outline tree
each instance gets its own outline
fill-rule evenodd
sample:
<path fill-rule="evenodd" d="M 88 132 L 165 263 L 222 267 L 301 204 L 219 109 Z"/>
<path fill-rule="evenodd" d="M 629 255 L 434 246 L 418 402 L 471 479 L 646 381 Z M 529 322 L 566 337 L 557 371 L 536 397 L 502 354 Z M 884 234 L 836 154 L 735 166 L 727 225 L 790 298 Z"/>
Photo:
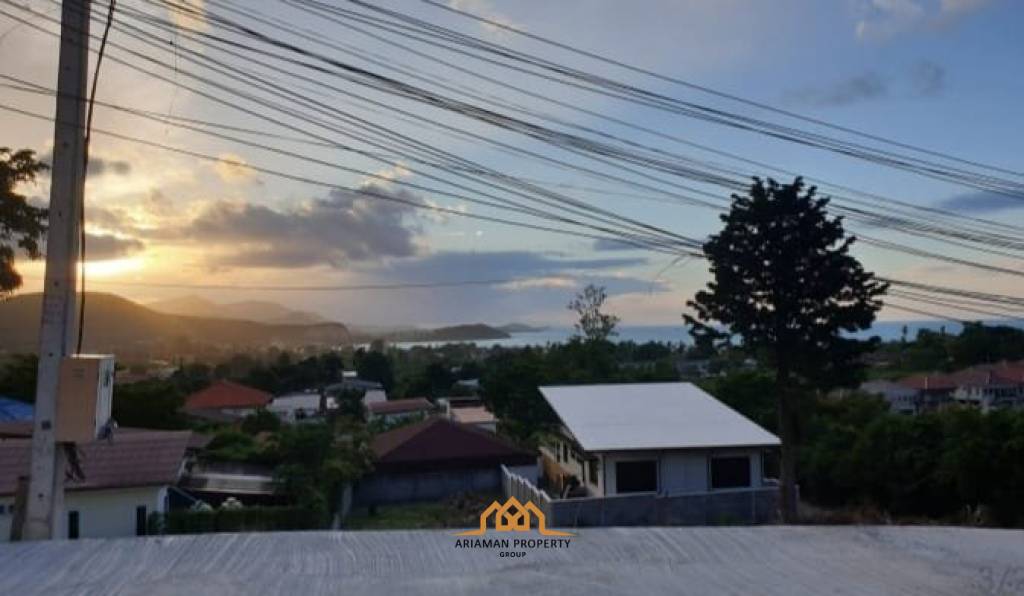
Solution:
<path fill-rule="evenodd" d="M 380 351 L 372 350 L 368 352 L 363 349 L 358 349 L 354 356 L 354 362 L 359 378 L 380 383 L 386 391 L 390 392 L 394 385 L 394 375 L 390 359 Z"/>
<path fill-rule="evenodd" d="M 34 182 L 38 174 L 46 170 L 48 166 L 36 160 L 34 151 L 25 149 L 13 152 L 8 148 L 0 146 L 0 300 L 21 286 L 23 280 L 14 267 L 14 262 L 17 249 L 24 251 L 30 258 L 35 259 L 41 256 L 40 243 L 46 230 L 47 209 L 30 206 L 24 196 L 14 192 L 19 183 Z"/>
<path fill-rule="evenodd" d="M 576 312 L 579 318 L 578 322 L 574 325 L 578 333 L 588 342 L 606 341 L 609 337 L 616 335 L 615 328 L 620 319 L 613 315 L 602 313 L 602 308 L 607 296 L 604 288 L 589 284 L 568 304 L 568 308 Z"/>
<path fill-rule="evenodd" d="M 755 178 L 747 196 L 734 195 L 730 212 L 721 217 L 725 228 L 702 245 L 714 279 L 687 303 L 696 316 L 683 315 L 695 336 L 718 337 L 739 336 L 745 348 L 764 357 L 774 370 L 780 434 L 783 442 L 781 468 L 783 520 L 794 521 L 796 514 L 796 487 L 800 416 L 800 396 L 813 389 L 822 390 L 854 383 L 863 371 L 858 357 L 878 344 L 878 338 L 859 342 L 842 334 L 869 328 L 882 304 L 879 298 L 887 289 L 848 252 L 856 238 L 846 236 L 841 217 L 829 218 L 826 209 L 829 199 L 817 198 L 814 186 L 806 190 L 801 177 L 788 186 Z"/>

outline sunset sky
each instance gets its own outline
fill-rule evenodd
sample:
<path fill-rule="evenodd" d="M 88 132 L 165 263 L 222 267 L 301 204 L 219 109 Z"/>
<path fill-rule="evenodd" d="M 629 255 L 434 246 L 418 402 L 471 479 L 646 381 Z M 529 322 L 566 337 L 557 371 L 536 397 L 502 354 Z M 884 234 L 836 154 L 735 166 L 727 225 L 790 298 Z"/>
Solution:
<path fill-rule="evenodd" d="M 339 149 L 281 138 L 296 132 L 235 109 L 244 102 L 217 103 L 152 75 L 189 85 L 187 52 L 212 53 L 180 38 L 181 53 L 155 52 L 114 29 L 109 40 L 165 59 L 166 66 L 147 65 L 111 45 L 108 56 L 142 66 L 138 72 L 112 59 L 102 65 L 98 100 L 159 115 L 227 124 L 276 136 L 237 135 L 376 176 L 345 171 L 201 134 L 98 105 L 94 127 L 223 159 L 218 163 L 96 134 L 86 192 L 90 289 L 115 292 L 141 302 L 194 293 L 217 301 L 270 300 L 349 323 L 427 325 L 476 321 L 565 323 L 570 296 L 588 282 L 607 286 L 612 310 L 628 325 L 679 323 L 685 300 L 707 281 L 706 263 L 612 244 L 424 210 L 325 186 L 362 187 L 412 203 L 498 217 L 493 209 L 400 185 L 400 181 L 436 186 L 417 164 L 388 155 L 375 159 Z M 451 0 L 449 4 L 542 36 L 675 77 L 812 117 L 1012 170 L 1024 171 L 1024 80 L 1022 76 L 1024 3 L 1007 0 L 783 0 L 547 1 Z M 922 205 L 1024 226 L 1024 202 L 541 82 L 503 69 L 496 77 L 582 108 L 828 181 Z M 313 73 L 300 89 L 321 101 L 494 169 L 545 184 L 575 198 L 697 239 L 719 228 L 715 211 L 655 200 L 642 189 L 589 177 L 457 136 L 324 87 L 331 85 L 440 122 L 550 156 L 565 155 L 523 136 Z M 466 86 L 569 121 L 702 159 L 716 157 L 482 81 L 276 2 L 244 2 L 255 13 L 350 45 L 411 73 Z M 418 2 L 393 0 L 383 5 L 471 34 L 675 97 L 760 117 L 765 112 L 554 49 Z M 1017 278 L 860 246 L 855 251 L 871 271 L 902 279 L 1012 294 L 1022 286 Z M 0 14 L 0 73 L 53 89 L 56 83 L 57 39 Z M 490 286 L 341 292 L 232 290 L 168 286 L 402 284 L 497 279 L 515 282 Z M 0 145 L 50 153 L 53 123 L 0 109 Z M 1019 269 L 1012 258 L 978 254 L 899 233 L 850 225 L 852 231 Z M 53 118 L 53 97 L 0 86 L 0 104 Z M 55 32 L 59 12 L 51 2 L 24 0 L 36 16 L 4 3 L 2 9 Z M 26 292 L 39 291 L 43 263 L 19 261 Z M 266 72 L 254 63 L 220 55 L 236 73 Z M 325 182 L 323 186 L 257 172 L 243 163 Z M 48 200 L 48 179 L 22 190 L 40 204 Z M 120 5 L 168 16 L 142 0 L 124 0 Z M 480 62 L 439 53 L 458 65 L 486 71 Z M 377 67 L 319 46 L 319 50 L 378 71 Z M 921 318 L 894 310 L 885 310 L 883 319 Z M 207 30 L 205 24 L 176 17 L 183 27 Z M 746 164 L 747 176 L 768 174 Z M 236 4 L 209 2 L 206 11 Z"/>

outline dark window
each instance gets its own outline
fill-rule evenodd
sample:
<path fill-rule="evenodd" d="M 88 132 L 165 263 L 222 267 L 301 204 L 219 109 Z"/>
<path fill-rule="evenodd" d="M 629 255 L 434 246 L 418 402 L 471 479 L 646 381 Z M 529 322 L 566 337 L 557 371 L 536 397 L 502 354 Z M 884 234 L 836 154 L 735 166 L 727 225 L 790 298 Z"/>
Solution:
<path fill-rule="evenodd" d="M 78 539 L 80 534 L 79 521 L 79 511 L 68 511 L 68 539 Z"/>
<path fill-rule="evenodd" d="M 642 492 L 655 492 L 657 488 L 657 462 L 653 460 L 646 460 L 642 461 L 625 461 L 616 463 L 616 493 Z"/>
<path fill-rule="evenodd" d="M 146 506 L 136 506 L 136 536 L 145 536 L 147 527 L 147 510 Z"/>
<path fill-rule="evenodd" d="M 762 478 L 767 479 L 776 479 L 780 478 L 780 462 L 779 458 L 780 454 L 778 450 L 774 449 L 766 450 L 762 453 Z"/>
<path fill-rule="evenodd" d="M 597 458 L 588 460 L 587 464 L 587 473 L 589 482 L 596 485 L 599 484 L 598 479 L 598 461 Z"/>
<path fill-rule="evenodd" d="M 563 443 L 561 445 L 561 461 L 568 462 L 569 458 L 568 453 L 568 448 L 567 444 Z"/>
<path fill-rule="evenodd" d="M 716 489 L 747 487 L 751 486 L 750 463 L 749 456 L 734 456 L 732 457 L 711 457 L 710 464 L 711 488 Z"/>

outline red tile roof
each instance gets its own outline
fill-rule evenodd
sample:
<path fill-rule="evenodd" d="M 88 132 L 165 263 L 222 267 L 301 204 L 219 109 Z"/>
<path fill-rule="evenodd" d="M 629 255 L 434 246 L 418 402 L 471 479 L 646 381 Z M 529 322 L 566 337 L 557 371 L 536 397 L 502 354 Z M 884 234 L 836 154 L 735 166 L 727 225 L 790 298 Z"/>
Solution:
<path fill-rule="evenodd" d="M 532 452 L 514 445 L 490 432 L 453 422 L 439 416 L 377 435 L 372 442 L 372 447 L 377 459 L 376 468 L 384 470 L 432 470 L 458 468 L 475 468 L 501 465 L 528 465 L 536 462 L 536 455 Z"/>
<path fill-rule="evenodd" d="M 66 485 L 69 490 L 79 490 L 167 485 L 174 484 L 178 481 L 186 451 L 192 435 L 192 431 L 164 431 L 134 430 L 130 432 L 116 432 L 113 442 L 97 441 L 81 444 L 81 465 L 86 479 L 81 482 L 68 481 Z M 0 441 L 0 495 L 12 495 L 15 491 L 18 477 L 29 474 L 31 439 L 11 439 Z"/>
<path fill-rule="evenodd" d="M 220 380 L 187 397 L 185 403 L 185 410 L 222 409 L 238 409 L 263 407 L 270 403 L 273 398 L 270 394 L 260 390 L 226 380 Z"/>
<path fill-rule="evenodd" d="M 383 401 L 370 403 L 367 407 L 372 414 L 382 415 L 422 411 L 428 411 L 433 408 L 433 404 L 429 400 L 422 398 L 415 398 Z"/>

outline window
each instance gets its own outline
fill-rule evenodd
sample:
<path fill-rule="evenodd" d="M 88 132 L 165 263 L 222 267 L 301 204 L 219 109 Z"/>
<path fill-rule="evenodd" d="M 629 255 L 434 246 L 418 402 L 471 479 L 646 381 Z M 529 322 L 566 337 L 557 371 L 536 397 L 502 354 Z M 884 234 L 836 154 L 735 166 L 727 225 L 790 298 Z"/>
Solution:
<path fill-rule="evenodd" d="M 644 492 L 657 492 L 657 462 L 653 460 L 642 460 L 640 461 L 622 461 L 616 463 L 616 493 Z"/>
<path fill-rule="evenodd" d="M 569 461 L 568 448 L 567 443 L 561 443 L 561 456 L 560 461 L 567 462 Z"/>
<path fill-rule="evenodd" d="M 772 479 L 776 480 L 780 478 L 780 454 L 778 449 L 767 449 L 762 452 L 762 479 Z M 904 411 L 903 414 L 908 414 L 909 412 Z"/>
<path fill-rule="evenodd" d="M 710 457 L 710 484 L 712 490 L 721 489 L 747 487 L 751 486 L 750 460 L 749 456 L 731 456 L 727 457 Z"/>
<path fill-rule="evenodd" d="M 78 511 L 68 511 L 68 539 L 79 539 L 80 529 L 79 525 L 80 517 Z"/>
<path fill-rule="evenodd" d="M 146 506 L 136 506 L 136 536 L 145 536 L 147 528 L 147 510 Z"/>
<path fill-rule="evenodd" d="M 599 485 L 598 478 L 599 474 L 598 469 L 598 459 L 594 458 L 587 461 L 587 474 L 589 482 L 595 485 Z"/>

